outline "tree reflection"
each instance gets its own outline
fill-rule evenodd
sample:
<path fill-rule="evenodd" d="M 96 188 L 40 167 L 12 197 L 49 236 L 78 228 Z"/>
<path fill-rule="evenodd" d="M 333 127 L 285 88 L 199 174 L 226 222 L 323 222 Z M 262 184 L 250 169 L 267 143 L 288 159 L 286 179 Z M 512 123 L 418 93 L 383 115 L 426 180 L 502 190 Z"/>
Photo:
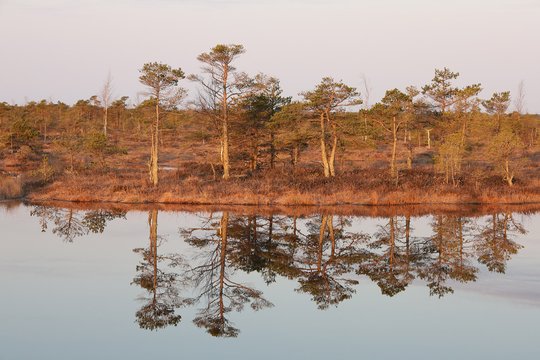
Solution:
<path fill-rule="evenodd" d="M 179 324 L 181 316 L 175 313 L 181 305 L 198 307 L 193 322 L 213 336 L 224 337 L 237 337 L 240 331 L 230 320 L 231 313 L 241 311 L 248 306 L 255 310 L 274 306 L 264 296 L 263 292 L 246 282 L 245 277 L 259 278 L 261 283 L 271 287 L 285 279 L 296 282 L 295 291 L 309 296 L 319 309 L 323 310 L 340 304 L 354 295 L 360 280 L 368 279 L 376 283 L 383 295 L 393 297 L 405 291 L 413 281 L 428 286 L 430 296 L 443 297 L 454 292 L 455 284 L 474 282 L 480 276 L 479 268 L 485 266 L 488 271 L 504 273 L 508 262 L 522 246 L 514 240 L 527 230 L 509 213 L 492 214 L 488 217 L 469 217 L 451 214 L 439 214 L 422 219 L 428 221 L 428 228 L 417 225 L 420 218 L 394 215 L 376 221 L 379 226 L 370 235 L 362 230 L 363 218 L 346 217 L 323 214 L 313 216 L 257 215 L 243 215 L 226 212 L 200 217 L 193 226 L 180 229 L 180 234 L 189 246 L 190 256 L 183 257 L 178 253 L 163 254 L 159 251 L 164 239 L 158 235 L 158 210 L 148 212 L 149 247 L 133 249 L 141 257 L 133 282 L 144 290 L 143 304 L 136 313 L 136 320 L 141 328 L 153 330 Z M 110 220 L 125 216 L 124 212 L 103 210 L 83 211 L 35 206 L 31 215 L 39 217 L 43 232 L 52 226 L 52 233 L 70 243 L 78 236 L 103 232 Z"/>
<path fill-rule="evenodd" d="M 435 295 L 441 297 L 454 291 L 452 287 L 447 284 L 449 279 L 451 279 L 461 282 L 475 281 L 478 269 L 468 264 L 468 259 L 471 255 L 467 251 L 464 234 L 465 228 L 464 229 L 465 221 L 461 217 L 437 215 L 432 222 L 432 226 L 434 234 L 430 237 L 430 244 L 426 252 L 426 260 L 423 265 L 419 270 L 419 276 L 426 281 L 430 291 L 430 295 Z"/>
<path fill-rule="evenodd" d="M 181 316 L 174 313 L 175 309 L 181 306 L 183 303 L 179 293 L 180 282 L 178 273 L 167 270 L 179 267 L 182 263 L 180 255 L 176 254 L 162 255 L 158 255 L 158 250 L 161 240 L 158 235 L 158 210 L 150 210 L 148 218 L 148 222 L 150 231 L 148 248 L 139 248 L 132 250 L 141 255 L 142 259 L 140 263 L 136 268 L 138 275 L 134 278 L 133 283 L 146 290 L 147 295 L 139 298 L 146 303 L 136 312 L 137 322 L 141 328 L 152 330 L 163 328 L 170 325 L 176 326 L 181 321 Z"/>
<path fill-rule="evenodd" d="M 477 237 L 478 242 L 477 247 L 478 257 L 478 261 L 483 264 L 491 271 L 501 273 L 505 273 L 506 269 L 506 264 L 513 254 L 514 256 L 522 246 L 513 241 L 511 237 L 516 234 L 525 234 L 526 231 L 522 224 L 518 223 L 511 214 L 505 213 L 501 214 L 493 214 L 490 221 L 483 227 Z"/>
<path fill-rule="evenodd" d="M 104 210 L 78 211 L 71 209 L 43 206 L 34 206 L 30 213 L 31 216 L 35 216 L 39 218 L 42 233 L 49 229 L 49 223 L 53 223 L 52 232 L 66 242 L 73 242 L 75 238 L 94 233 L 103 233 L 106 227 L 107 222 L 111 221 L 118 218 L 125 218 L 126 211 L 112 210 Z"/>
<path fill-rule="evenodd" d="M 193 322 L 199 327 L 205 328 L 211 336 L 228 337 L 238 337 L 239 330 L 233 326 L 226 315 L 232 311 L 241 311 L 246 304 L 250 304 L 253 309 L 257 310 L 274 305 L 264 298 L 262 292 L 232 279 L 234 271 L 228 252 L 231 248 L 240 246 L 245 239 L 233 238 L 229 239 L 229 212 L 224 212 L 218 222 L 211 216 L 206 227 L 191 229 L 183 232 L 187 242 L 203 251 L 202 262 L 190 269 L 190 278 L 198 293 L 190 302 L 195 303 L 205 303 L 204 307 L 199 310 Z"/>
<path fill-rule="evenodd" d="M 351 287 L 359 282 L 352 277 L 353 267 L 365 254 L 359 246 L 365 239 L 364 234 L 344 232 L 344 228 L 351 225 L 349 221 L 341 217 L 335 227 L 333 215 L 321 215 L 319 224 L 313 221 L 308 224 L 308 235 L 304 239 L 302 253 L 294 260 L 298 264 L 300 288 L 296 289 L 300 292 L 309 293 L 319 309 L 325 309 L 332 305 L 336 305 L 345 300 L 351 298 L 355 290 Z"/>
<path fill-rule="evenodd" d="M 397 216 L 393 216 L 388 219 L 385 225 L 379 227 L 379 230 L 375 233 L 374 240 L 367 247 L 372 250 L 366 258 L 367 261 L 362 262 L 359 267 L 359 273 L 369 276 L 371 280 L 375 281 L 384 295 L 393 296 L 404 290 L 414 278 L 413 269 L 415 265 L 419 262 L 421 255 L 419 251 L 413 251 L 419 247 L 411 247 L 410 229 L 410 218 L 406 218 L 404 226 L 401 226 Z"/>

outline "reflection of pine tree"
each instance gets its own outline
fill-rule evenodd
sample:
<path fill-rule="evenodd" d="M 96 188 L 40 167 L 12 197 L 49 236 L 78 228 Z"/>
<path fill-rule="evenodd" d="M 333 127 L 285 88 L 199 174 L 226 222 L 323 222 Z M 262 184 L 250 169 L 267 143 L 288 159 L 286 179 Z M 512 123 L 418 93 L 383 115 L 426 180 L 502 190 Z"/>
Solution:
<path fill-rule="evenodd" d="M 358 272 L 366 275 L 376 282 L 384 295 L 393 296 L 404 290 L 414 278 L 411 267 L 411 262 L 415 262 L 419 255 L 414 250 L 411 246 L 410 231 L 410 218 L 406 218 L 404 227 L 400 225 L 399 221 L 397 216 L 391 216 L 386 225 L 379 228 L 378 232 L 374 236 L 375 240 L 369 244 L 369 248 L 373 250 L 366 259 L 360 266 Z"/>
<path fill-rule="evenodd" d="M 434 234 L 430 239 L 430 245 L 426 247 L 426 259 L 424 264 L 419 270 L 419 276 L 426 281 L 432 295 L 436 295 L 442 297 L 449 293 L 453 293 L 453 290 L 447 283 L 449 279 L 455 280 L 461 282 L 475 281 L 478 269 L 470 264 L 472 253 L 469 233 L 470 231 L 469 221 L 460 216 L 453 216 L 437 215 L 432 224 Z"/>
<path fill-rule="evenodd" d="M 473 242 L 471 239 L 471 233 L 472 229 L 470 220 L 460 216 L 451 218 L 451 223 L 453 235 L 452 248 L 452 269 L 450 276 L 452 279 L 463 283 L 474 281 L 476 281 L 478 269 L 470 264 L 470 259 L 473 258 Z"/>
<path fill-rule="evenodd" d="M 167 255 L 158 255 L 159 239 L 157 232 L 158 220 L 158 210 L 153 210 L 149 213 L 150 241 L 149 247 L 144 249 L 142 248 L 134 249 L 134 252 L 141 254 L 143 259 L 136 269 L 139 274 L 134 278 L 133 283 L 138 285 L 145 290 L 149 296 L 139 298 L 146 302 L 136 313 L 137 322 L 141 328 L 152 330 L 163 328 L 170 325 L 176 326 L 181 321 L 181 316 L 175 314 L 175 309 L 181 306 L 183 302 L 180 297 L 179 290 L 179 275 L 174 272 L 168 272 L 164 269 L 177 267 L 181 265 L 181 258 L 177 254 Z M 164 265 L 159 266 L 160 262 Z"/>
<path fill-rule="evenodd" d="M 440 298 L 449 293 L 453 293 L 453 289 L 446 285 L 451 273 L 451 258 L 449 250 L 449 242 L 451 238 L 451 233 L 448 228 L 443 215 L 437 215 L 432 225 L 434 233 L 430 239 L 430 243 L 426 250 L 426 261 L 425 266 L 419 269 L 419 276 L 426 281 L 430 291 L 430 295 L 436 295 Z"/>
<path fill-rule="evenodd" d="M 266 283 L 269 284 L 275 281 L 275 273 L 271 264 L 273 260 L 272 255 L 277 245 L 274 240 L 275 222 L 273 214 L 266 217 L 253 215 L 249 216 L 234 216 L 229 219 L 229 228 L 228 232 L 229 242 L 233 241 L 233 245 L 230 250 L 230 258 L 234 266 L 248 273 L 255 271 L 261 273 Z"/>
<path fill-rule="evenodd" d="M 299 280 L 300 286 L 296 291 L 309 293 L 317 304 L 319 309 L 325 309 L 332 305 L 336 305 L 345 300 L 351 298 L 355 291 L 351 286 L 358 284 L 357 280 L 350 277 L 355 263 L 362 254 L 359 246 L 364 238 L 363 234 L 351 234 L 344 231 L 345 226 L 350 226 L 350 221 L 340 218 L 336 227 L 332 215 L 321 215 L 320 225 L 313 221 L 308 224 L 308 235 L 303 238 L 302 251 L 295 260 L 296 266 L 299 270 Z"/>
<path fill-rule="evenodd" d="M 511 239 L 512 235 L 517 234 L 525 234 L 526 231 L 522 224 L 518 223 L 511 214 L 504 213 L 502 214 L 493 214 L 490 221 L 485 225 L 480 233 L 477 237 L 477 244 L 476 249 L 478 256 L 478 261 L 486 266 L 489 271 L 501 273 L 505 273 L 507 260 L 510 260 L 511 256 L 517 253 L 522 246 Z"/>
<path fill-rule="evenodd" d="M 232 280 L 231 248 L 238 248 L 245 239 L 229 237 L 230 226 L 228 212 L 224 212 L 219 222 L 211 218 L 208 222 L 208 227 L 192 229 L 183 232 L 188 243 L 201 249 L 207 250 L 203 255 L 201 264 L 192 268 L 190 272 L 190 279 L 198 291 L 196 296 L 189 302 L 196 303 L 203 301 L 207 304 L 200 310 L 193 321 L 199 327 L 203 327 L 213 336 L 236 337 L 240 331 L 233 326 L 226 316 L 230 311 L 241 311 L 247 303 L 256 311 L 274 305 L 264 298 L 262 292 Z M 203 233 L 197 236 L 198 231 Z"/>
<path fill-rule="evenodd" d="M 52 233 L 63 239 L 65 242 L 73 242 L 75 238 L 86 235 L 90 233 L 103 233 L 107 223 L 108 222 L 117 218 L 125 217 L 125 212 L 121 211 L 98 210 L 88 211 L 78 211 L 70 209 L 42 206 L 34 206 L 30 214 L 39 218 L 42 232 L 45 232 L 49 226 L 49 222 L 53 223 Z"/>

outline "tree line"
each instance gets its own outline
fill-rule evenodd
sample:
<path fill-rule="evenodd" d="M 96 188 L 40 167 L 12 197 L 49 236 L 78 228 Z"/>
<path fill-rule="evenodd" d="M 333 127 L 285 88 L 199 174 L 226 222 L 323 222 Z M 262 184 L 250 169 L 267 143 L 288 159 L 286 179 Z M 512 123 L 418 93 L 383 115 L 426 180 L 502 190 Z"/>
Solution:
<path fill-rule="evenodd" d="M 277 78 L 261 73 L 251 76 L 236 68 L 235 62 L 245 51 L 244 46 L 219 44 L 197 57 L 201 65 L 200 74 L 186 75 L 182 69 L 158 62 L 145 63 L 139 70 L 139 81 L 145 90 L 143 98 L 129 104 L 128 96 L 115 98 L 110 74 L 99 94 L 71 105 L 43 100 L 20 105 L 0 104 L 0 149 L 3 158 L 16 158 L 10 162 L 28 163 L 33 159 L 56 157 L 60 159 L 66 172 L 76 173 L 91 167 L 107 168 L 112 159 L 146 146 L 149 183 L 153 186 L 159 185 L 160 149 L 189 143 L 196 163 L 207 165 L 214 178 L 220 176 L 226 180 L 233 176 L 241 176 L 264 169 L 275 169 L 277 162 L 288 163 L 292 171 L 296 170 L 303 153 L 318 154 L 317 166 L 323 178 L 337 177 L 347 167 L 338 165 L 340 158 L 353 151 L 384 154 L 389 177 L 398 184 L 400 174 L 422 164 L 423 155 L 436 172 L 442 174 L 445 182 L 457 185 L 468 175 L 464 164 L 474 163 L 476 168 L 491 174 L 496 174 L 511 187 L 516 175 L 527 163 L 530 150 L 536 148 L 538 135 L 538 117 L 524 114 L 524 91 L 522 85 L 514 99 L 515 112 L 509 113 L 512 99 L 509 91 L 496 92 L 488 99 L 480 99 L 481 84 L 472 84 L 461 87 L 455 84 L 460 74 L 447 68 L 436 69 L 432 81 L 420 87 L 410 86 L 404 89 L 389 89 L 378 103 L 369 104 L 371 88 L 365 79 L 363 91 L 330 77 L 323 77 L 314 88 L 300 93 L 297 100 L 285 95 Z M 188 81 L 196 83 L 199 90 L 188 99 L 188 91 L 181 85 Z"/>

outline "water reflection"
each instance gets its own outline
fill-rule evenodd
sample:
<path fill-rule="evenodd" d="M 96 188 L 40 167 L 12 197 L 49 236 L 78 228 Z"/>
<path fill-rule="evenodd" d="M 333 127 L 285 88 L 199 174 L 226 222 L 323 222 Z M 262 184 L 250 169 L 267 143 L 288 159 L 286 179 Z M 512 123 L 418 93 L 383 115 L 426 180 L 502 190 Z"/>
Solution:
<path fill-rule="evenodd" d="M 180 253 L 163 253 L 158 249 L 165 240 L 158 232 L 158 209 L 148 211 L 149 247 L 132 250 L 141 256 L 132 284 L 140 286 L 145 294 L 138 299 L 144 303 L 134 316 L 140 328 L 152 330 L 180 324 L 181 317 L 178 313 L 182 307 L 193 307 L 197 310 L 192 322 L 213 336 L 236 337 L 240 331 L 230 320 L 231 313 L 241 311 L 247 306 L 259 310 L 273 306 L 260 290 L 242 281 L 242 274 L 256 274 L 269 286 L 273 286 L 282 277 L 296 282 L 295 292 L 309 296 L 318 309 L 324 310 L 331 306 L 337 306 L 355 295 L 355 285 L 368 279 L 377 284 L 384 296 L 393 297 L 406 290 L 413 282 L 427 286 L 430 295 L 441 298 L 454 292 L 455 283 L 470 283 L 476 281 L 482 267 L 491 272 L 504 273 L 509 262 L 522 246 L 514 239 L 527 231 L 511 213 L 495 213 L 488 216 L 469 217 L 458 214 L 439 214 L 428 217 L 430 234 L 422 236 L 415 236 L 415 220 L 424 224 L 427 218 L 391 215 L 383 219 L 375 231 L 362 231 L 367 218 L 326 214 L 302 216 L 239 214 L 226 211 L 199 215 L 193 226 L 179 228 L 178 237 L 187 243 L 195 255 L 186 256 Z M 123 212 L 98 210 L 82 212 L 74 210 L 36 206 L 30 214 L 39 217 L 44 232 L 52 222 L 52 232 L 68 243 L 85 234 L 103 232 L 108 221 L 126 218 Z"/>
<path fill-rule="evenodd" d="M 53 223 L 52 233 L 58 236 L 67 242 L 72 242 L 75 238 L 93 233 L 102 233 L 105 229 L 107 222 L 119 218 L 125 218 L 126 212 L 119 210 L 105 210 L 77 211 L 73 209 L 67 209 L 43 206 L 35 206 L 31 211 L 30 215 L 39 218 L 42 233 L 48 230 L 49 223 Z"/>
<path fill-rule="evenodd" d="M 180 254 L 175 254 L 159 255 L 158 250 L 160 243 L 163 239 L 158 236 L 158 210 L 151 210 L 148 215 L 149 233 L 149 244 L 148 248 L 137 248 L 132 251 L 141 255 L 142 259 L 136 268 L 137 274 L 132 283 L 138 285 L 146 291 L 146 295 L 138 298 L 145 303 L 136 313 L 137 322 L 141 328 L 146 329 L 153 330 L 172 325 L 176 326 L 181 321 L 181 316 L 175 314 L 175 310 L 182 305 L 183 301 L 180 296 L 180 291 L 181 283 L 179 279 L 180 275 L 174 270 L 180 268 L 183 262 Z"/>
<path fill-rule="evenodd" d="M 234 279 L 234 270 L 243 264 L 243 256 L 238 256 L 243 250 L 245 241 L 250 241 L 250 237 L 245 237 L 241 219 L 230 219 L 228 212 L 223 212 L 219 219 L 212 216 L 205 222 L 206 226 L 201 228 L 184 229 L 181 233 L 187 243 L 200 249 L 200 262 L 189 270 L 188 280 L 196 290 L 197 295 L 191 299 L 190 303 L 195 304 L 202 303 L 193 322 L 199 327 L 205 328 L 213 336 L 236 337 L 239 332 L 227 318 L 227 313 L 234 311 L 241 311 L 246 304 L 250 304 L 253 309 L 257 310 L 274 305 L 264 298 L 262 292 L 239 282 Z"/>

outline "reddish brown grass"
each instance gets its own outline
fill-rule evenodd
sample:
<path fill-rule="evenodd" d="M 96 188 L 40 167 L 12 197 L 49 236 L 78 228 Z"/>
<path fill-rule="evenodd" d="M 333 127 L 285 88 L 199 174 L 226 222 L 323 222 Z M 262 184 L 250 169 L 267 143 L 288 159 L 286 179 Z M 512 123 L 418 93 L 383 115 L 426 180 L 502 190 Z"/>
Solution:
<path fill-rule="evenodd" d="M 358 170 L 341 173 L 337 178 L 323 179 L 317 169 L 305 169 L 294 172 L 283 170 L 260 172 L 226 181 L 220 179 L 214 180 L 207 175 L 195 174 L 192 167 L 191 172 L 177 171 L 162 172 L 160 185 L 155 188 L 149 185 L 146 179 L 146 174 L 137 172 L 107 172 L 64 176 L 52 184 L 31 193 L 29 199 L 36 201 L 59 200 L 86 202 L 146 203 L 215 205 L 279 205 L 283 206 L 332 205 L 395 205 L 418 204 L 499 203 L 507 204 L 516 203 L 540 203 L 540 192 L 537 180 L 529 183 L 523 181 L 510 188 L 498 179 L 488 178 L 476 183 L 461 178 L 458 186 L 447 185 L 441 177 L 427 170 L 403 171 L 398 184 L 388 176 L 386 171 L 372 170 L 366 171 Z"/>

